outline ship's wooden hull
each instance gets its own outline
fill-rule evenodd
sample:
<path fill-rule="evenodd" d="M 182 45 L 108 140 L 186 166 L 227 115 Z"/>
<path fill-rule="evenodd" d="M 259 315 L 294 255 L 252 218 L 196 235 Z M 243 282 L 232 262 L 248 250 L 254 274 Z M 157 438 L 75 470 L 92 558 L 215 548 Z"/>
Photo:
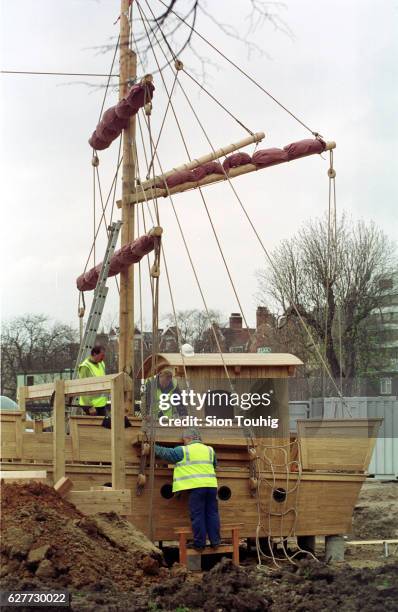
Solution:
<path fill-rule="evenodd" d="M 326 535 L 346 533 L 350 531 L 352 514 L 362 484 L 366 477 L 363 472 L 336 472 L 336 465 L 330 465 L 329 470 L 317 471 L 306 471 L 301 474 L 284 470 L 274 473 L 266 471 L 259 474 L 260 487 L 258 493 L 250 490 L 250 463 L 245 439 L 232 431 L 225 439 L 216 438 L 216 443 L 219 466 L 217 470 L 218 488 L 231 493 L 229 499 L 219 501 L 221 520 L 228 523 L 239 520 L 243 525 L 241 532 L 243 537 L 255 537 L 258 524 L 261 524 L 260 535 Z M 89 491 L 93 488 L 111 484 L 111 458 L 110 431 L 101 427 L 101 418 L 75 417 L 70 420 L 70 434 L 65 437 L 66 476 L 71 479 L 74 491 Z M 46 470 L 48 484 L 53 485 L 53 432 L 34 433 L 25 430 L 27 424 L 22 422 L 20 415 L 3 415 L 2 448 L 1 470 Z M 172 485 L 172 467 L 156 468 L 154 484 L 152 512 L 155 539 L 166 540 L 174 539 L 174 528 L 190 524 L 187 503 L 187 493 L 168 499 L 164 497 L 164 485 Z M 125 429 L 126 487 L 130 492 L 132 513 L 128 518 L 142 530 L 148 533 L 150 505 L 147 467 L 147 482 L 139 496 L 136 492 L 137 478 L 139 472 L 141 425 L 141 419 L 132 419 L 133 427 Z M 163 434 L 163 442 L 178 440 L 181 433 L 168 427 Z M 287 492 L 285 500 L 275 501 L 272 496 L 275 489 Z M 206 433 L 207 441 L 213 441 L 214 432 L 210 428 Z M 321 444 L 330 444 L 330 439 L 322 439 Z M 111 506 L 104 506 L 103 510 L 110 510 Z M 347 447 L 352 443 L 347 438 Z M 68 497 L 75 502 L 72 495 Z M 87 504 L 81 506 L 86 510 Z"/>
<path fill-rule="evenodd" d="M 288 494 L 285 502 L 278 503 L 271 499 L 271 493 L 267 491 L 261 496 L 260 511 L 260 520 L 257 508 L 257 496 L 251 496 L 248 484 L 249 475 L 248 469 L 232 467 L 221 467 L 217 471 L 219 489 L 227 486 L 231 492 L 231 498 L 225 501 L 219 500 L 219 508 L 222 522 L 230 523 L 237 521 L 244 524 L 241 530 L 242 537 L 255 537 L 259 519 L 262 525 L 260 535 L 287 536 L 292 534 L 299 535 L 326 535 L 350 533 L 352 515 L 365 475 L 361 474 L 303 473 L 296 493 Z M 162 487 L 172 482 L 172 468 L 156 469 L 154 485 L 153 512 L 154 539 L 159 540 L 174 540 L 174 528 L 189 525 L 189 514 L 186 493 L 166 500 L 161 493 Z M 111 467 L 107 465 L 74 464 L 66 466 L 66 474 L 73 482 L 74 490 L 86 491 L 94 487 L 110 484 L 111 478 Z M 127 518 L 144 532 L 148 533 L 149 517 L 149 486 L 144 487 L 141 496 L 136 496 L 137 466 L 128 466 L 126 470 L 126 487 L 131 491 L 132 515 Z M 48 484 L 53 485 L 52 465 L 44 462 L 6 462 L 2 461 L 1 470 L 33 470 L 46 470 Z M 264 489 L 274 488 L 286 489 L 287 483 L 286 474 L 277 474 L 274 481 L 271 473 L 264 474 L 266 482 Z M 289 508 L 295 508 L 297 515 L 296 523 L 294 527 L 295 516 L 293 512 L 286 515 L 283 521 L 277 516 L 269 517 L 269 511 L 278 513 L 283 512 Z M 297 484 L 298 474 L 289 474 L 289 488 L 293 487 Z"/>

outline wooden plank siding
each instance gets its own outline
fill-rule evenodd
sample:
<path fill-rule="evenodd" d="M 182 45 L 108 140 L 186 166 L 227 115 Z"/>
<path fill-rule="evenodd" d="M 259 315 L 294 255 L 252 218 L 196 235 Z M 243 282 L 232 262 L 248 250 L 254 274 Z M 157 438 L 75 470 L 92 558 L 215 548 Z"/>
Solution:
<path fill-rule="evenodd" d="M 303 473 L 296 500 L 298 512 L 296 530 L 296 535 L 328 535 L 349 533 L 351 528 L 351 517 L 361 486 L 367 476 L 360 474 L 332 474 L 318 473 Z M 218 486 L 229 486 L 232 494 L 228 501 L 219 501 L 221 521 L 225 523 L 232 523 L 239 515 L 239 521 L 243 523 L 240 537 L 255 537 L 258 519 L 256 498 L 249 495 L 248 469 L 241 469 L 224 467 L 217 470 Z M 155 469 L 154 499 L 153 504 L 155 535 L 156 540 L 174 540 L 174 528 L 189 526 L 189 516 L 187 495 L 183 494 L 180 498 L 165 499 L 160 493 L 162 486 L 172 482 L 172 469 Z M 82 504 L 87 499 L 86 495 L 90 487 L 111 485 L 111 466 L 75 465 L 66 465 L 66 476 L 72 480 L 75 492 L 82 492 Z M 148 524 L 149 490 L 145 487 L 141 497 L 134 495 L 139 466 L 126 466 L 126 489 L 130 490 L 132 514 L 126 518 L 146 533 Z M 53 486 L 52 466 L 36 464 L 35 470 L 47 469 L 47 483 Z M 280 472 L 275 474 L 275 487 L 286 488 L 286 476 Z M 273 535 L 277 536 L 281 534 L 280 520 L 273 516 L 271 523 Z M 291 519 L 285 519 L 282 531 L 283 535 L 289 535 L 292 526 Z M 267 535 L 268 525 L 268 516 L 263 510 L 261 520 L 265 527 L 263 535 Z M 290 487 L 296 482 L 297 474 L 289 474 Z M 31 469 L 31 464 L 19 464 L 18 469 Z M 7 465 L 15 469 L 14 464 L 3 464 L 2 469 L 8 469 Z M 273 482 L 268 473 L 268 484 Z"/>

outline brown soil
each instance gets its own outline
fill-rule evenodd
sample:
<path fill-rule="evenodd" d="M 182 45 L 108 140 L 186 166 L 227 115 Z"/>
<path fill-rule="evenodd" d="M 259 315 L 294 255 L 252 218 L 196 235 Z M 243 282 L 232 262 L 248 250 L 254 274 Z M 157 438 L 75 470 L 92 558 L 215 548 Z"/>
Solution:
<path fill-rule="evenodd" d="M 363 485 L 353 517 L 353 538 L 366 540 L 377 539 L 398 539 L 398 482 L 391 482 L 373 481 L 369 480 Z"/>
<path fill-rule="evenodd" d="M 398 608 L 398 564 L 387 565 L 374 569 L 355 570 L 347 566 L 333 568 L 314 561 L 301 561 L 297 567 L 290 566 L 278 571 L 258 570 L 254 567 L 235 567 L 230 560 L 224 559 L 207 573 L 197 576 L 172 568 L 170 578 L 159 581 L 157 585 L 131 593 L 113 592 L 91 593 L 86 595 L 72 593 L 72 610 L 88 612 L 149 612 L 171 611 L 177 612 L 320 612 L 334 612 L 338 610 L 345 612 L 396 612 Z"/>
<path fill-rule="evenodd" d="M 30 483 L 26 485 L 6 484 L 2 486 L 2 528 L 0 589 L 5 590 L 56 589 L 67 588 L 72 594 L 71 609 L 82 611 L 154 612 L 159 611 L 200 612 L 289 612 L 334 611 L 338 609 L 351 612 L 398 611 L 398 564 L 393 557 L 374 567 L 352 567 L 346 563 L 333 567 L 305 558 L 295 566 L 287 565 L 282 569 L 263 567 L 259 570 L 253 565 L 236 567 L 226 558 L 207 573 L 190 573 L 177 564 L 170 569 L 164 567 L 160 551 L 132 525 L 114 514 L 102 514 L 91 517 L 83 516 L 75 507 L 64 500 L 51 488 L 41 484 Z M 382 492 L 383 503 L 395 504 L 396 485 L 368 485 L 361 492 L 360 511 L 378 506 Z M 387 527 L 376 511 L 377 528 L 373 533 L 379 533 Z M 370 536 L 368 527 L 364 533 L 366 538 L 387 536 Z"/>
<path fill-rule="evenodd" d="M 184 606 L 190 610 L 202 610 L 206 612 L 257 612 L 269 610 L 271 612 L 314 611 L 334 611 L 338 609 L 344 610 L 368 612 L 377 610 L 394 611 L 398 610 L 398 564 L 381 567 L 374 570 L 366 569 L 354 570 L 346 566 L 342 568 L 332 568 L 313 560 L 302 560 L 297 566 L 290 566 L 283 570 L 263 572 L 254 568 L 235 567 L 229 560 L 224 560 L 204 575 L 199 583 L 193 585 L 179 577 L 151 588 L 150 600 L 159 610 L 175 610 Z"/>
<path fill-rule="evenodd" d="M 157 575 L 169 572 L 162 565 L 162 553 L 141 532 L 115 514 L 102 514 L 91 517 L 84 516 L 71 504 L 62 499 L 52 488 L 40 483 L 23 484 L 2 484 L 1 547 L 1 587 L 19 589 L 48 587 L 59 588 L 99 590 L 116 589 L 127 591 L 149 582 Z"/>

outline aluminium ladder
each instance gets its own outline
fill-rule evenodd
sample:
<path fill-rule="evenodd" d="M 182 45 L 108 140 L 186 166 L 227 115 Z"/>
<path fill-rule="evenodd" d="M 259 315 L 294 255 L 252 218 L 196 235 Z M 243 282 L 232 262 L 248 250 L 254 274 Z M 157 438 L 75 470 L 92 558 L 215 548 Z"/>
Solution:
<path fill-rule="evenodd" d="M 111 259 L 114 253 L 122 221 L 112 222 L 112 224 L 109 228 L 108 242 L 100 273 L 94 293 L 93 299 L 88 319 L 86 325 L 84 334 L 80 345 L 73 376 L 74 380 L 77 377 L 79 364 L 86 358 L 94 346 L 108 291 L 106 284 L 110 266 Z"/>

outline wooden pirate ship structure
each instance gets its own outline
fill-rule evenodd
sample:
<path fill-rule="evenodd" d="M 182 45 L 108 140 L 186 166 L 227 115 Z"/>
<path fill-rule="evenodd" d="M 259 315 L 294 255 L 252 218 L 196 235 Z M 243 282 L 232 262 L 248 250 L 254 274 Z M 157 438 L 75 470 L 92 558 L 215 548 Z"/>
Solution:
<path fill-rule="evenodd" d="M 95 378 L 56 381 L 48 384 L 20 387 L 18 391 L 19 411 L 2 413 L 1 470 L 9 478 L 29 478 L 44 479 L 85 512 L 114 511 L 125 516 L 155 540 L 175 540 L 174 529 L 190 524 L 186 496 L 174 497 L 171 491 L 172 467 L 154 457 L 154 442 L 173 446 L 181 443 L 181 426 L 158 427 L 148 415 L 137 415 L 133 408 L 138 383 L 155 375 L 165 368 L 172 369 L 180 388 L 228 393 L 241 389 L 275 393 L 269 409 L 252 408 L 245 414 L 255 417 L 270 416 L 278 418 L 279 427 L 275 430 L 259 426 L 254 434 L 250 426 L 217 427 L 217 411 L 206 406 L 187 416 L 213 417 L 202 430 L 203 441 L 215 447 L 218 459 L 217 475 L 221 523 L 239 520 L 241 537 L 278 539 L 283 543 L 288 536 L 338 535 L 349 532 L 354 507 L 368 467 L 381 419 L 311 419 L 298 422 L 297 433 L 289 432 L 288 382 L 302 362 L 291 354 L 223 353 L 213 326 L 216 353 L 184 354 L 179 337 L 180 353 L 159 353 L 158 344 L 159 275 L 168 273 L 162 241 L 161 207 L 170 204 L 174 210 L 173 197 L 190 190 L 198 190 L 202 198 L 207 186 L 224 181 L 237 197 L 262 248 L 266 251 L 260 235 L 246 212 L 234 186 L 240 176 L 311 155 L 330 152 L 329 182 L 334 186 L 333 152 L 336 143 L 324 141 L 316 132 L 308 139 L 292 143 L 280 149 L 259 147 L 265 133 L 252 133 L 235 143 L 213 148 L 208 153 L 169 170 L 163 168 L 157 154 L 157 142 L 151 131 L 152 101 L 162 84 L 162 72 L 137 79 L 137 56 L 131 47 L 132 10 L 146 23 L 150 23 L 140 3 L 122 0 L 120 18 L 120 98 L 118 103 L 105 111 L 89 141 L 93 151 L 93 170 L 98 173 L 99 153 L 120 136 L 122 144 L 122 196 L 118 206 L 121 211 L 121 249 L 110 252 L 107 264 L 96 266 L 80 275 L 76 282 L 80 293 L 95 289 L 109 276 L 118 275 L 120 280 L 119 373 Z M 143 257 L 148 257 L 151 292 L 153 349 L 151 355 L 139 364 L 134 363 L 134 271 Z M 69 399 L 81 395 L 92 395 L 110 393 L 112 428 L 102 427 L 102 418 L 69 413 Z M 51 431 L 46 430 L 46 423 L 26 421 L 26 408 L 29 402 L 45 399 L 52 402 Z M 136 130 L 139 121 L 147 130 L 150 154 L 146 177 L 140 175 Z M 176 81 L 186 70 L 178 57 L 169 65 Z M 255 144 L 255 151 L 251 156 L 242 149 Z M 172 91 L 167 91 L 168 105 L 172 107 Z M 124 418 L 127 413 L 131 427 L 125 428 Z M 145 233 L 138 235 L 140 217 Z M 82 348 L 87 355 L 89 343 Z M 104 301 L 106 293 L 96 297 Z"/>

